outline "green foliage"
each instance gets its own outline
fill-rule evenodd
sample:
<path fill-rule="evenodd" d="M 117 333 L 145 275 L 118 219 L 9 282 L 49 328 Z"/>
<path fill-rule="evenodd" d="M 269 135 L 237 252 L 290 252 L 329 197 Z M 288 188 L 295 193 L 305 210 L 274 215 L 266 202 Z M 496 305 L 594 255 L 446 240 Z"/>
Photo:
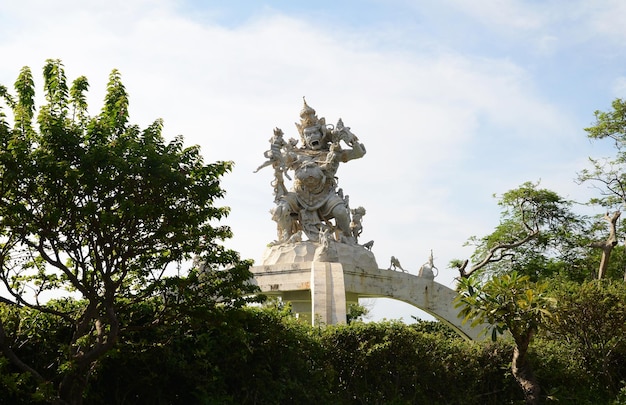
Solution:
<path fill-rule="evenodd" d="M 28 371 L 40 382 L 54 381 L 63 400 L 79 403 L 90 372 L 101 357 L 113 348 L 124 329 L 125 311 L 135 303 L 160 297 L 159 306 L 143 326 L 169 321 L 179 313 L 198 313 L 217 306 L 239 307 L 251 300 L 246 297 L 257 289 L 245 282 L 250 276 L 250 261 L 241 261 L 237 253 L 222 247 L 221 242 L 231 236 L 230 228 L 215 224 L 228 215 L 228 208 L 215 206 L 215 202 L 224 195 L 219 179 L 233 167 L 229 161 L 205 164 L 197 146 L 185 147 L 181 136 L 167 143 L 162 135 L 163 123 L 159 119 L 143 130 L 128 124 L 128 97 L 118 71 L 111 72 L 102 112 L 93 118 L 88 116 L 86 99 L 87 79 L 79 76 L 69 89 L 62 63 L 58 60 L 48 60 L 43 68 L 45 104 L 40 107 L 36 127 L 32 123 L 34 116 L 34 84 L 28 67 L 22 70 L 15 86 L 17 100 L 2 91 L 14 116 L 14 126 L 0 125 L 0 279 L 15 301 L 34 310 L 54 315 L 70 327 L 71 333 L 59 342 L 64 349 L 56 351 L 57 357 L 47 368 L 29 368 L 28 363 L 12 361 L 23 371 Z M 60 308 L 55 304 L 43 304 L 47 298 L 69 292 L 78 298 L 78 304 Z M 0 339 L 0 346 L 7 352 L 16 350 L 10 339 Z M 27 321 L 29 315 L 19 321 L 20 327 L 37 328 Z"/>
<path fill-rule="evenodd" d="M 460 308 L 459 317 L 463 317 L 463 323 L 470 321 L 472 326 L 476 326 L 486 323 L 492 326 L 492 336 L 508 330 L 517 341 L 529 333 L 534 333 L 541 327 L 546 324 L 552 315 L 552 311 L 556 303 L 555 299 L 548 296 L 546 282 L 534 283 L 530 281 L 530 277 L 512 272 L 512 273 L 494 277 L 482 285 L 478 284 L 475 278 L 464 279 L 460 281 L 459 294 L 455 300 L 455 307 Z"/>
<path fill-rule="evenodd" d="M 559 301 L 559 305 L 556 309 L 555 315 L 550 324 L 551 336 L 555 336 L 568 343 L 578 358 L 584 362 L 584 368 L 592 373 L 597 377 L 594 383 L 598 389 L 617 394 L 623 380 L 626 379 L 626 286 L 622 281 L 596 280 L 589 281 L 581 284 L 560 282 L 554 279 L 553 284 L 553 293 Z"/>
<path fill-rule="evenodd" d="M 624 100 L 617 98 L 612 103 L 612 111 L 604 112 L 598 110 L 594 112 L 596 119 L 595 125 L 591 127 L 585 128 L 589 138 L 598 139 L 610 138 L 615 141 L 616 148 L 620 150 L 625 146 L 626 136 L 626 103 Z"/>
<path fill-rule="evenodd" d="M 501 208 L 501 220 L 492 233 L 481 238 L 471 237 L 467 244 L 474 245 L 475 249 L 471 257 L 472 265 L 470 269 L 465 269 L 469 261 L 453 260 L 449 265 L 460 269 L 463 277 L 468 277 L 475 273 L 484 275 L 501 274 L 513 271 L 530 276 L 534 279 L 538 279 L 541 273 L 550 268 L 554 271 L 559 271 L 559 262 L 557 258 L 569 256 L 573 246 L 578 245 L 577 232 L 585 222 L 583 218 L 575 215 L 571 210 L 572 203 L 565 200 L 553 191 L 538 188 L 538 184 L 528 182 L 503 194 L 500 198 L 498 204 Z"/>
<path fill-rule="evenodd" d="M 597 382 L 597 377 L 594 373 L 592 368 L 588 368 L 577 350 L 565 340 L 557 339 L 553 336 L 544 336 L 538 335 L 534 341 L 532 349 L 529 355 L 535 367 L 535 372 L 544 392 L 545 402 L 552 403 L 577 405 L 584 404 L 592 405 L 601 404 L 609 404 L 615 396 L 615 392 L 600 388 Z"/>
<path fill-rule="evenodd" d="M 570 215 L 567 209 L 570 204 L 556 193 L 550 190 L 537 188 L 538 184 L 534 184 L 530 182 L 526 182 L 516 189 L 513 189 L 503 194 L 498 204 L 503 208 L 502 216 L 516 225 L 513 229 L 518 228 L 526 228 L 530 230 L 536 230 L 546 227 L 550 230 L 558 227 L 564 219 L 569 219 Z"/>
<path fill-rule="evenodd" d="M 436 322 L 419 322 L 410 326 L 399 322 L 365 323 L 317 328 L 297 321 L 285 311 L 274 308 L 206 309 L 200 314 L 179 317 L 150 329 L 145 327 L 145 321 L 153 318 L 161 304 L 157 298 L 128 306 L 124 321 L 128 326 L 120 336 L 119 344 L 105 356 L 89 381 L 85 402 L 92 404 L 119 403 L 151 403 L 155 404 L 190 403 L 225 404 L 282 403 L 306 404 L 311 403 L 355 404 L 364 403 L 494 404 L 520 403 L 521 394 L 510 372 L 510 363 L 514 347 L 510 340 L 467 342 Z M 551 332 L 538 335 L 529 354 L 545 392 L 544 399 L 564 404 L 607 404 L 619 397 L 621 364 L 611 360 L 608 370 L 618 384 L 614 391 L 597 382 L 597 371 L 601 364 L 584 358 L 576 345 Z M 21 350 L 45 367 L 62 341 L 68 327 L 52 315 L 0 305 L 2 320 L 20 315 L 24 322 L 36 322 L 47 329 L 34 337 L 28 328 L 19 329 L 14 336 L 22 343 Z M 42 393 L 46 389 L 0 356 L 0 403 L 44 403 Z M 6 321 L 11 328 L 17 324 Z"/>
<path fill-rule="evenodd" d="M 431 335 L 449 340 L 462 339 L 466 339 L 459 335 L 457 331 L 442 323 L 437 321 L 426 321 L 416 317 L 412 317 L 416 322 L 409 325 L 411 328 L 420 333 Z"/>
<path fill-rule="evenodd" d="M 547 324 L 548 320 L 552 317 L 552 310 L 556 304 L 555 300 L 547 295 L 547 283 L 532 283 L 528 275 L 518 275 L 515 271 L 501 276 L 495 276 L 481 286 L 472 277 L 461 280 L 459 290 L 459 294 L 455 300 L 455 307 L 461 307 L 458 317 L 463 317 L 463 323 L 471 321 L 473 327 L 485 323 L 491 325 L 492 333 L 492 340 L 496 339 L 498 333 L 509 331 L 515 342 L 515 349 L 511 365 L 512 374 L 518 382 L 528 404 L 534 404 L 539 402 L 540 386 L 538 382 L 528 359 L 528 351 L 534 335 Z"/>
<path fill-rule="evenodd" d="M 615 211 L 619 214 L 626 202 L 626 173 L 623 168 L 626 161 L 626 118 L 624 114 L 626 107 L 624 100 L 618 98 L 613 101 L 611 110 L 605 112 L 595 111 L 596 123 L 592 126 L 586 129 L 589 138 L 595 140 L 608 138 L 614 141 L 615 149 L 615 156 L 599 159 L 590 158 L 591 168 L 582 170 L 578 175 L 578 183 L 589 182 L 598 190 L 598 195 L 591 199 L 588 203 L 598 205 L 607 210 Z M 620 261 L 622 279 L 624 277 L 624 262 Z M 620 224 L 616 224 L 623 232 L 623 217 Z M 616 261 L 616 257 L 611 257 L 612 262 Z M 599 276 L 604 276 L 601 270 Z M 617 245 L 617 239 L 613 240 Z M 608 255 L 612 254 L 609 249 Z"/>
<path fill-rule="evenodd" d="M 182 403 L 241 404 L 266 403 L 332 403 L 328 395 L 330 381 L 321 362 L 320 347 L 315 330 L 276 310 L 247 308 L 224 313 L 217 311 L 208 312 L 203 322 L 196 322 L 190 318 L 180 324 L 161 327 L 150 331 L 148 336 L 143 332 L 123 337 L 120 345 L 104 362 L 91 389 L 90 403 L 121 403 L 126 402 L 159 404 Z M 167 337 L 168 345 L 153 343 L 163 341 Z"/>
<path fill-rule="evenodd" d="M 358 304 L 350 304 L 348 307 L 347 320 L 347 324 L 351 323 L 355 321 L 361 321 L 368 315 L 369 311 L 365 306 Z"/>
<path fill-rule="evenodd" d="M 440 404 L 454 403 L 475 404 L 500 403 L 515 391 L 514 380 L 505 378 L 502 363 L 502 354 L 509 355 L 510 349 L 503 350 L 501 345 L 475 345 L 457 337 L 449 339 L 440 333 L 421 332 L 412 327 L 399 322 L 383 322 L 379 323 L 354 323 L 350 325 L 327 327 L 322 334 L 322 342 L 325 352 L 327 366 L 334 375 L 335 386 L 332 393 L 335 403 L 347 404 L 368 403 L 384 403 L 407 404 L 419 403 Z"/>

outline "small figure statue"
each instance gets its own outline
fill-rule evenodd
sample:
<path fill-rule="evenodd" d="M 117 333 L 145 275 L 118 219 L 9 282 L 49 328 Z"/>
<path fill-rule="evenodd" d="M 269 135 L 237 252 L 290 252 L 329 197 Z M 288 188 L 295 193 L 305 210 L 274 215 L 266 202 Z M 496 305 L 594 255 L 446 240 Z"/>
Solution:
<path fill-rule="evenodd" d="M 270 165 L 272 165 L 277 171 L 279 170 L 287 179 L 292 180 L 290 176 L 287 173 L 287 168 L 281 150 L 290 146 L 283 138 L 284 132 L 279 128 L 275 128 L 272 136 L 269 141 L 271 145 L 270 150 L 264 151 L 264 156 L 269 159 L 259 166 L 253 173 L 257 172 L 261 169 Z M 293 138 L 290 139 L 290 143 L 291 141 Z"/>
<path fill-rule="evenodd" d="M 424 277 L 434 279 L 438 274 L 438 269 L 434 265 L 433 251 L 431 250 L 429 260 L 421 266 L 418 272 L 418 276 L 420 277 Z"/>
<path fill-rule="evenodd" d="M 363 227 L 362 226 L 362 217 L 366 214 L 366 210 L 361 206 L 351 210 L 352 218 L 350 225 L 351 232 L 356 241 L 358 241 L 358 237 L 361 235 Z"/>
<path fill-rule="evenodd" d="M 347 210 L 350 211 L 349 199 L 349 195 L 344 195 L 343 190 L 344 189 L 340 188 L 338 189 L 337 190 L 337 194 L 344 202 Z"/>
<path fill-rule="evenodd" d="M 350 131 L 350 127 L 345 127 L 341 118 L 340 118 L 337 123 L 336 127 L 337 141 L 342 140 L 348 145 L 352 147 L 353 143 L 358 141 L 358 138 Z"/>
<path fill-rule="evenodd" d="M 339 166 L 341 155 L 342 150 L 340 144 L 337 142 L 330 144 L 328 155 L 327 153 L 324 163 L 320 166 L 324 171 L 329 172 L 336 173 Z"/>
<path fill-rule="evenodd" d="M 334 250 L 331 243 L 333 239 L 331 230 L 326 226 L 319 234 L 319 246 L 316 250 L 314 256 L 314 261 L 325 262 L 333 262 L 337 260 L 335 248 Z"/>
<path fill-rule="evenodd" d="M 288 239 L 287 243 L 297 243 L 302 241 L 302 231 L 299 231 L 295 233 Z"/>
<path fill-rule="evenodd" d="M 370 241 L 364 244 L 363 245 L 364 248 L 370 251 L 371 251 L 372 248 L 374 244 L 374 240 L 370 240 Z"/>
<path fill-rule="evenodd" d="M 408 272 L 404 269 L 403 269 L 399 261 L 395 256 L 391 256 L 391 262 L 390 266 L 388 270 L 395 270 L 399 269 L 404 272 Z"/>
<path fill-rule="evenodd" d="M 324 228 L 319 234 L 319 242 L 323 250 L 327 251 L 329 249 L 332 237 L 330 232 L 328 228 Z"/>

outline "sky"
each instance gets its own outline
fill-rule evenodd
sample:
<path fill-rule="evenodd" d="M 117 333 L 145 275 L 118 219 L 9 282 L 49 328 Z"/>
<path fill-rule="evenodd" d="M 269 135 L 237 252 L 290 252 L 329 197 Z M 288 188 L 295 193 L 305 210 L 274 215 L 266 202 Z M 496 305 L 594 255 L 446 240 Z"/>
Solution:
<path fill-rule="evenodd" d="M 350 197 L 351 207 L 364 206 L 362 241 L 374 240 L 373 252 L 380 268 L 388 268 L 392 254 L 414 275 L 432 252 L 439 272 L 436 281 L 453 288 L 457 271 L 448 267 L 450 260 L 470 258 L 472 248 L 464 245 L 469 237 L 489 235 L 501 217 L 496 196 L 532 180 L 568 199 L 585 203 L 594 191 L 574 181 L 578 172 L 588 167 L 588 158 L 611 155 L 612 144 L 588 140 L 584 129 L 594 124 L 594 110 L 609 111 L 612 101 L 626 94 L 626 3 L 621 0 L 327 0 L 320 1 L 62 0 L 0 0 L 0 84 L 12 88 L 22 66 L 31 67 L 41 97 L 42 69 L 47 59 L 62 59 L 69 82 L 84 74 L 90 81 L 88 100 L 92 116 L 100 112 L 110 71 L 117 69 L 130 96 L 130 122 L 143 128 L 162 117 L 166 140 L 182 134 L 187 145 L 199 145 L 206 162 L 234 161 L 234 170 L 222 179 L 227 195 L 220 203 L 232 209 L 224 224 L 231 226 L 234 236 L 226 245 L 259 264 L 267 244 L 276 238 L 276 227 L 268 212 L 273 205 L 271 168 L 252 173 L 264 159 L 274 127 L 282 128 L 286 138 L 299 137 L 295 125 L 304 100 L 331 124 L 341 118 L 367 148 L 365 157 L 342 164 L 338 172 L 339 184 Z M 393 300 L 368 301 L 372 320 L 423 317 L 417 309 Z"/>

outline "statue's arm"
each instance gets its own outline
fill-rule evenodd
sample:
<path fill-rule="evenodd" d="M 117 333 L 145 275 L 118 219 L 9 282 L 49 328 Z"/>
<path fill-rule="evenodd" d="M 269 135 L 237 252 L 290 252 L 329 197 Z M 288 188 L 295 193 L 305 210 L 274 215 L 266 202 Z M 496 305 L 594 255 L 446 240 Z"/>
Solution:
<path fill-rule="evenodd" d="M 351 149 L 347 149 L 342 152 L 342 161 L 345 162 L 351 160 L 360 158 L 364 156 L 366 152 L 366 150 L 363 144 L 358 142 L 354 142 Z"/>
<path fill-rule="evenodd" d="M 296 153 L 289 151 L 285 152 L 283 152 L 283 160 L 285 163 L 286 167 L 293 169 L 294 162 L 295 163 L 296 163 L 298 159 L 298 155 Z"/>

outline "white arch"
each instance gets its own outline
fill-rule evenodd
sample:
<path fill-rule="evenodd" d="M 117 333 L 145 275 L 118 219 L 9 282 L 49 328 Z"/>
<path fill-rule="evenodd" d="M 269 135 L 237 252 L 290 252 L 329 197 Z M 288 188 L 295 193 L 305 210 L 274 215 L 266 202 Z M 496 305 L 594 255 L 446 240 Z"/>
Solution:
<path fill-rule="evenodd" d="M 311 319 L 313 323 L 319 322 L 330 324 L 345 322 L 347 303 L 356 301 L 360 298 L 390 298 L 402 301 L 421 309 L 452 328 L 458 333 L 468 339 L 479 339 L 485 325 L 473 328 L 467 324 L 463 324 L 457 316 L 458 310 L 454 308 L 453 301 L 457 294 L 454 290 L 436 282 L 432 278 L 420 277 L 408 273 L 384 269 L 364 269 L 357 266 L 339 263 L 308 262 L 285 263 L 252 267 L 254 282 L 264 293 L 282 296 L 284 300 L 291 302 L 295 312 Z"/>

